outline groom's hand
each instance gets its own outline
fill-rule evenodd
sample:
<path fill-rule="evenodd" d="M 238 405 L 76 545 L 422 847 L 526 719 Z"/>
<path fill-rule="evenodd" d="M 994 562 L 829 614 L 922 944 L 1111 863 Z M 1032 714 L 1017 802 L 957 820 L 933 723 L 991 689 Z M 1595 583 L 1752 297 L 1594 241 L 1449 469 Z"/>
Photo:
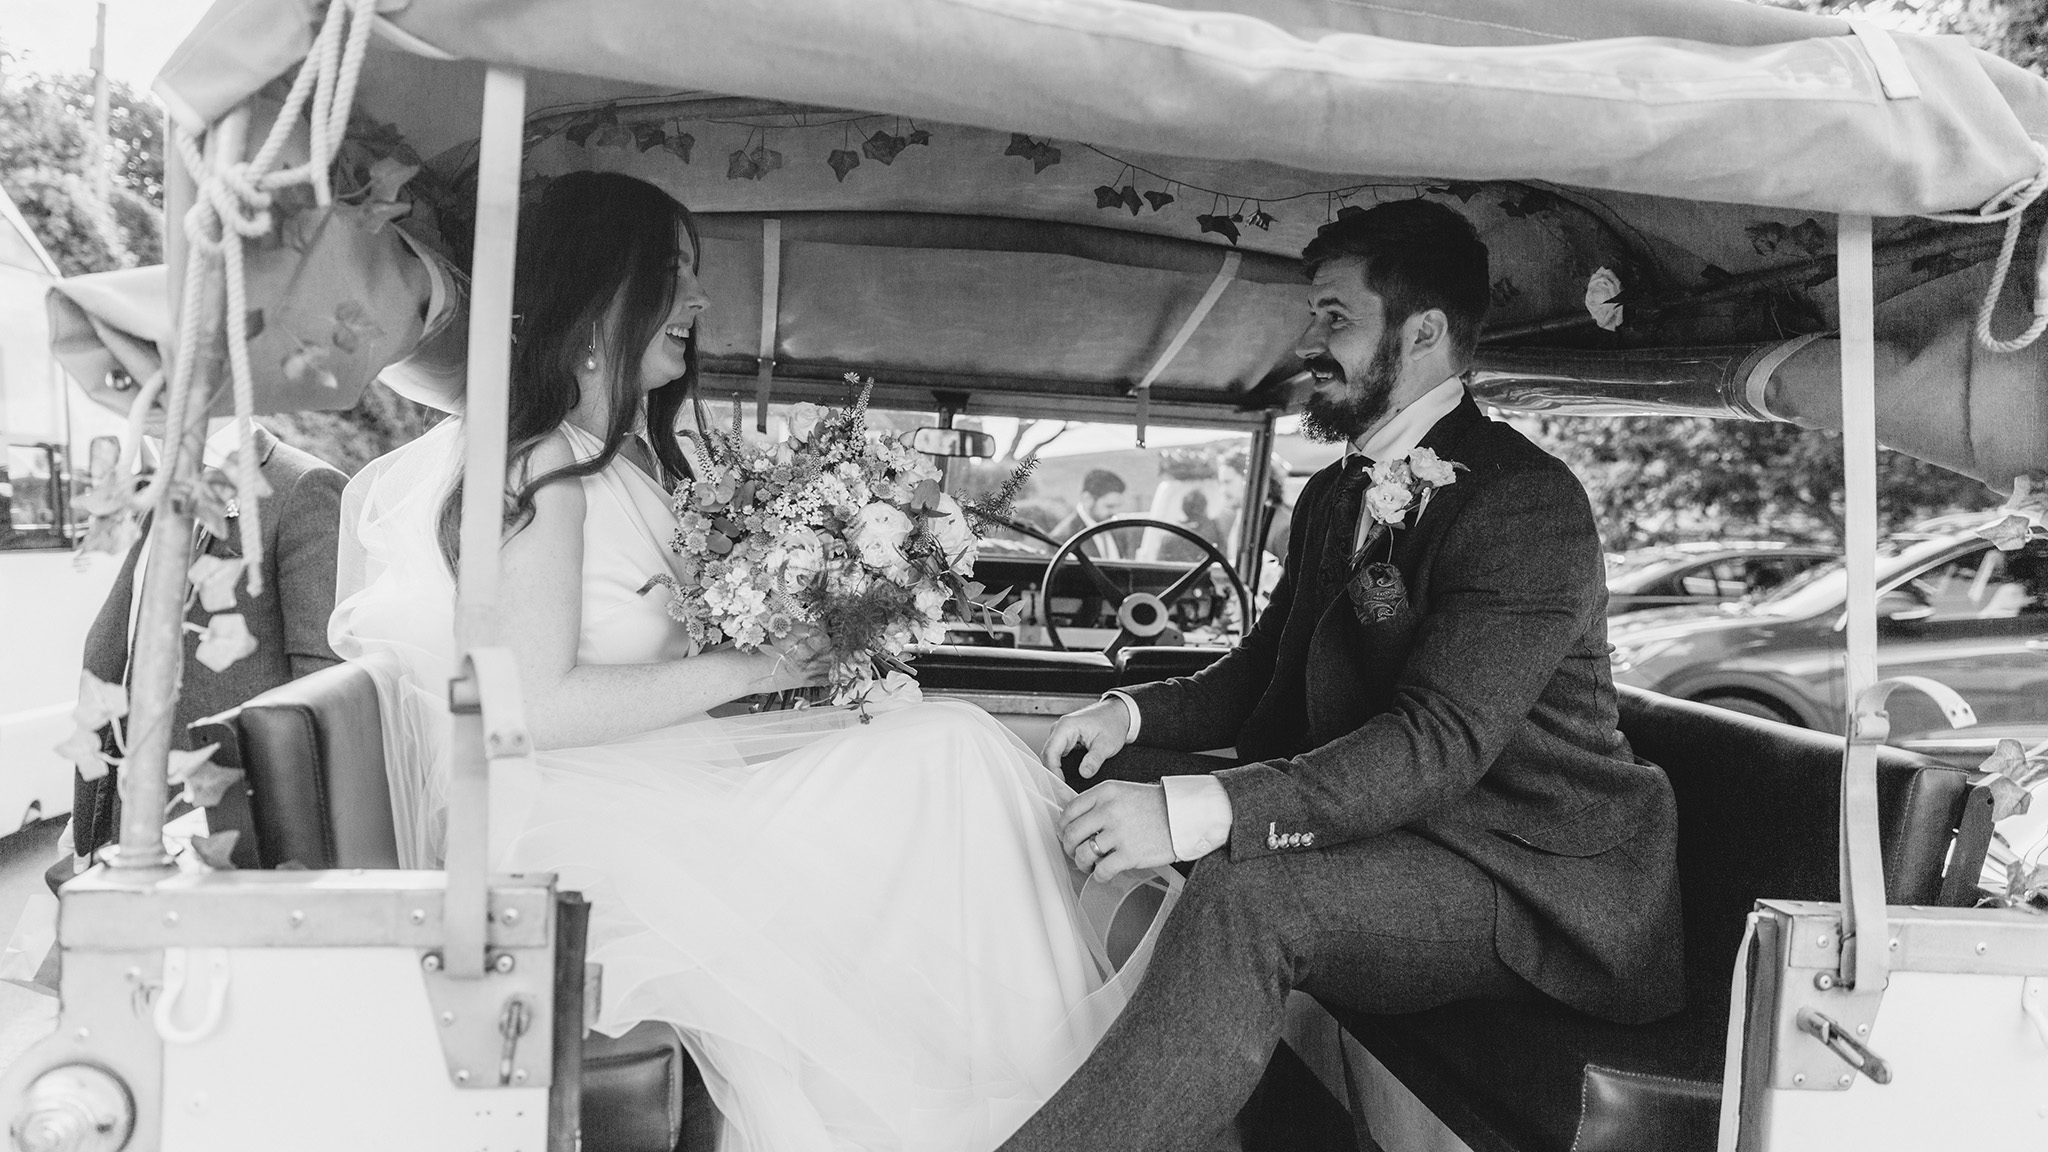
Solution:
<path fill-rule="evenodd" d="M 1158 784 L 1139 784 L 1114 780 L 1103 782 L 1072 800 L 1063 811 L 1061 838 L 1063 848 L 1078 867 L 1090 872 L 1094 880 L 1106 881 L 1129 869 L 1163 867 L 1175 860 L 1164 789 Z"/>
<path fill-rule="evenodd" d="M 1043 765 L 1054 773 L 1060 771 L 1064 757 L 1077 745 L 1087 751 L 1079 765 L 1080 776 L 1092 779 L 1106 760 L 1121 750 L 1128 740 L 1132 720 L 1128 705 L 1118 697 L 1113 696 L 1058 718 L 1052 727 L 1041 753 Z"/>

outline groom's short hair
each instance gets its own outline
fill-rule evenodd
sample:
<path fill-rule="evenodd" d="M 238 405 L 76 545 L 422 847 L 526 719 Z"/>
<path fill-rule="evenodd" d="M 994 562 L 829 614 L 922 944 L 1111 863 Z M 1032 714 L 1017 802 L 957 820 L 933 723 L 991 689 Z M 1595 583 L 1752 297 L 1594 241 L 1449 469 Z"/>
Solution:
<path fill-rule="evenodd" d="M 1384 203 L 1369 209 L 1345 208 L 1336 220 L 1321 227 L 1302 255 L 1309 278 L 1328 261 L 1352 257 L 1362 259 L 1365 285 L 1385 302 L 1385 323 L 1392 329 L 1417 313 L 1434 308 L 1443 311 L 1448 320 L 1451 347 L 1461 361 L 1471 359 L 1491 299 L 1487 249 L 1468 220 L 1458 212 L 1432 201 L 1416 199 Z"/>

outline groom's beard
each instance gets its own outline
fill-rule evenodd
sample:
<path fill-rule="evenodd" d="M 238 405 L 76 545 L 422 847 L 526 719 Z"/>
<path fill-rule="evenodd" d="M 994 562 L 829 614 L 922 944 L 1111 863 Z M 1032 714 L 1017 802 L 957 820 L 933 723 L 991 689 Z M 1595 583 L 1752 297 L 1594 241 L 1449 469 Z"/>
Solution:
<path fill-rule="evenodd" d="M 1397 329 L 1384 334 L 1357 388 L 1348 395 L 1337 398 L 1318 388 L 1309 395 L 1301 419 L 1301 433 L 1310 440 L 1328 443 L 1353 441 L 1387 414 L 1398 373 L 1398 358 L 1400 333 Z M 1352 383 L 1342 366 L 1328 356 L 1316 356 L 1307 361 L 1311 369 L 1334 370 L 1337 382 Z"/>

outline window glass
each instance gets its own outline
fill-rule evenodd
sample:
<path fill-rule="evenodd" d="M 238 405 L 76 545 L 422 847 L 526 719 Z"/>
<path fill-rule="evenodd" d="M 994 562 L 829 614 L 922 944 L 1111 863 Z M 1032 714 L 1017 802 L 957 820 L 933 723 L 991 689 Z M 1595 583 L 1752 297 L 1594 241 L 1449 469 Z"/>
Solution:
<path fill-rule="evenodd" d="M 1904 587 L 1934 610 L 1928 622 L 2011 618 L 2038 601 L 2005 553 L 1995 548 L 1986 548 L 1929 570 L 1909 581 Z"/>
<path fill-rule="evenodd" d="M 16 549 L 64 546 L 63 528 L 58 524 L 58 494 L 53 481 L 55 459 L 53 451 L 48 447 L 9 445 L 0 459 L 0 548 Z"/>

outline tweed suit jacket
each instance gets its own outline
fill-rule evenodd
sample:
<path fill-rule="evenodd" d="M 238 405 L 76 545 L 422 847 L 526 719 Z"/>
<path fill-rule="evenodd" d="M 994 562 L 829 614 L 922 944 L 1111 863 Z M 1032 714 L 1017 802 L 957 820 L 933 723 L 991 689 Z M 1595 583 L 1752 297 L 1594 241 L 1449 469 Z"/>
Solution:
<path fill-rule="evenodd" d="M 1683 1005 L 1674 802 L 1662 770 L 1634 758 L 1621 734 L 1607 655 L 1603 557 L 1586 495 L 1571 471 L 1508 426 L 1485 417 L 1468 397 L 1420 443 L 1466 468 L 1403 527 L 1378 536 L 1367 556 L 1399 573 L 1382 588 L 1383 618 L 1363 624 L 1345 592 L 1317 600 L 1318 576 L 1340 462 L 1311 478 L 1298 503 L 1285 571 L 1266 610 L 1240 646 L 1200 674 L 1129 688 L 1143 718 L 1140 743 L 1190 752 L 1232 746 L 1245 763 L 1216 772 L 1233 806 L 1229 852 L 1240 861 L 1275 852 L 1312 853 L 1406 827 L 1472 861 L 1497 882 L 1495 946 L 1502 961 L 1551 997 L 1590 1013 L 1627 1023 L 1664 1016 Z"/>
<path fill-rule="evenodd" d="M 263 503 L 264 591 L 253 599 L 238 582 L 236 605 L 258 645 L 256 651 L 218 673 L 195 659 L 199 637 L 187 632 L 180 695 L 174 716 L 173 747 L 186 750 L 196 746 L 188 725 L 237 706 L 276 685 L 339 662 L 327 641 L 327 623 L 334 606 L 340 499 L 347 478 L 316 456 L 283 444 L 260 426 L 256 431 L 261 474 L 273 492 Z M 125 558 L 111 591 L 87 633 L 83 669 L 108 682 L 124 682 L 129 667 L 128 625 L 142 543 L 139 539 Z M 73 834 L 76 851 L 83 856 L 118 836 L 119 804 L 115 770 L 95 781 L 74 780 Z M 202 532 L 198 550 L 228 558 L 242 556 L 240 517 L 234 517 L 224 540 Z M 194 599 L 186 620 L 203 627 L 210 616 Z"/>

